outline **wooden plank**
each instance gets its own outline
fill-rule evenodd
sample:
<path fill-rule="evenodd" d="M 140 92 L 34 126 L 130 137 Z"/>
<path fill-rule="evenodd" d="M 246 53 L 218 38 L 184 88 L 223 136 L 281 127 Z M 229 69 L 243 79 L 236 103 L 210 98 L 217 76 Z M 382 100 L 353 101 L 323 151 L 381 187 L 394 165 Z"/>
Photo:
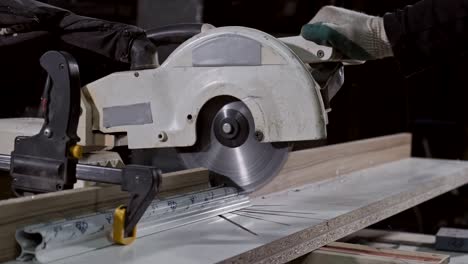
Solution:
<path fill-rule="evenodd" d="M 410 153 L 411 137 L 408 133 L 329 146 L 321 148 L 300 151 L 291 153 L 289 158 L 282 171 L 272 182 L 254 194 L 252 197 L 264 195 L 273 192 L 336 177 L 360 169 L 408 157 Z M 95 211 L 104 208 L 113 207 L 124 202 L 126 198 L 126 194 L 120 192 L 118 188 L 112 187 L 110 188 L 90 188 L 36 196 L 35 200 L 28 200 L 28 198 L 4 202 L 0 202 L 0 210 L 6 209 L 11 213 L 0 216 L 0 232 L 5 228 L 10 231 L 0 233 L 0 238 L 7 236 L 11 238 L 8 246 L 0 245 L 0 260 L 5 260 L 1 256 L 13 257 L 16 251 L 12 249 L 13 242 L 12 235 L 13 230 L 19 225 L 42 221 L 52 218 L 63 218 L 64 216 Z M 179 178 L 179 173 L 165 175 L 165 180 L 161 186 L 161 190 L 173 189 L 173 179 L 177 179 L 179 184 L 185 179 L 184 183 L 191 186 L 185 186 L 183 190 L 175 190 L 176 192 L 187 191 L 201 188 L 197 184 L 196 171 L 182 172 L 192 176 Z M 14 208 L 23 208 L 26 210 L 18 210 Z M 175 194 L 172 192 L 165 195 Z M 1 251 L 6 249 L 6 253 Z M 202 174 L 207 172 L 201 171 Z"/>
<path fill-rule="evenodd" d="M 311 253 L 306 256 L 290 262 L 290 264 L 332 264 L 336 263 L 345 264 L 445 264 L 449 263 L 450 256 L 446 255 L 423 252 L 415 252 L 391 249 L 381 249 L 363 245 L 335 242 L 327 245 Z"/>
<path fill-rule="evenodd" d="M 245 252 L 227 260 L 226 263 L 236 262 L 241 258 L 252 263 L 284 263 L 359 230 L 446 192 L 468 183 L 468 162 L 431 160 L 410 158 L 355 172 L 326 182 L 322 184 L 314 184 L 306 191 L 301 189 L 296 194 L 295 190 L 274 194 L 259 201 L 269 201 L 264 205 L 271 204 L 288 206 L 274 206 L 276 211 L 298 211 L 302 210 L 310 213 L 312 218 L 319 219 L 318 223 L 311 220 L 309 225 L 298 231 L 282 237 L 277 240 L 259 247 L 249 252 Z M 278 221 L 282 218 L 261 216 L 271 221 Z M 237 222 L 243 225 L 247 225 L 242 222 Z"/>
<path fill-rule="evenodd" d="M 363 229 L 344 238 L 340 241 L 348 242 L 349 241 L 362 240 L 362 239 L 375 242 L 390 243 L 401 244 L 405 245 L 422 246 L 433 247 L 436 240 L 435 236 L 431 235 L 414 233 L 389 231 L 373 229 Z"/>
<path fill-rule="evenodd" d="M 205 169 L 201 168 L 196 168 L 177 172 L 167 173 L 163 175 L 159 189 L 158 197 L 166 197 L 171 196 L 177 194 L 191 192 L 199 190 L 206 189 L 209 187 L 209 171 Z"/>
<path fill-rule="evenodd" d="M 404 158 L 409 157 L 411 145 L 411 134 L 406 134 L 395 135 L 347 143 L 300 151 L 291 153 L 289 158 L 282 171 L 271 183 L 255 193 L 252 197 L 260 196 L 273 192 L 336 177 L 353 171 Z M 13 248 L 14 241 L 12 237 L 13 231 L 17 226 L 46 220 L 52 218 L 60 219 L 66 216 L 92 212 L 100 209 L 113 207 L 126 201 L 126 194 L 120 192 L 118 187 L 93 188 L 69 191 L 51 194 L 39 195 L 33 200 L 22 198 L 0 203 L 0 210 L 6 209 L 11 213 L 0 217 L 0 240 L 9 236 L 8 245 L 0 245 L 0 260 L 10 259 L 17 253 Z M 185 179 L 186 186 L 184 190 L 175 190 L 176 192 L 189 191 L 202 188 L 196 184 L 197 180 L 195 176 L 198 172 L 195 170 L 181 173 L 193 176 L 180 178 L 180 173 L 170 174 L 165 174 L 165 180 L 161 186 L 162 190 L 173 189 L 172 180 L 176 178 L 179 183 Z M 202 175 L 208 172 L 200 171 Z M 2 233 L 2 229 L 9 231 Z M 165 195 L 175 194 L 171 192 Z M 14 208 L 25 208 L 19 210 Z"/>
<path fill-rule="evenodd" d="M 214 218 L 151 235 L 137 240 L 130 249 L 112 246 L 59 261 L 55 264 L 102 263 L 140 264 L 153 262 L 188 263 L 256 263 L 265 264 L 286 263 L 330 243 L 430 199 L 468 183 L 468 162 L 409 158 L 358 171 L 322 182 L 253 199 L 251 207 L 223 215 L 225 218 Z"/>
<path fill-rule="evenodd" d="M 423 252 L 439 254 L 450 255 L 450 264 L 464 264 L 468 263 L 468 254 L 460 254 L 460 252 L 439 251 L 434 248 L 434 243 L 436 238 L 432 235 L 417 234 L 413 233 L 372 230 L 370 231 L 383 232 L 381 236 L 368 236 L 367 229 L 362 231 L 366 231 L 361 238 L 359 231 L 354 238 L 359 240 L 359 244 L 380 248 L 402 250 L 412 252 Z M 417 240 L 422 237 L 422 244 Z M 434 242 L 430 243 L 431 239 Z"/>
<path fill-rule="evenodd" d="M 411 134 L 398 134 L 394 135 L 346 143 L 304 150 L 290 153 L 290 156 L 282 170 L 273 180 L 262 188 L 250 195 L 252 197 L 257 197 L 307 184 L 310 184 L 353 172 L 381 164 L 410 157 L 411 151 Z"/>
<path fill-rule="evenodd" d="M 120 191 L 120 186 L 113 186 L 109 187 L 90 187 L 18 198 L 0 201 L 0 262 L 13 259 L 17 256 L 17 251 L 15 239 L 15 232 L 18 227 L 39 222 L 46 222 L 55 219 L 62 219 L 71 216 L 90 213 L 105 209 L 112 208 L 127 202 L 128 198 L 128 193 Z M 173 173 L 163 174 L 160 187 L 159 197 L 166 197 L 177 193 L 194 191 L 208 188 L 209 184 L 209 172 L 205 169 L 194 169 L 186 171 Z"/>

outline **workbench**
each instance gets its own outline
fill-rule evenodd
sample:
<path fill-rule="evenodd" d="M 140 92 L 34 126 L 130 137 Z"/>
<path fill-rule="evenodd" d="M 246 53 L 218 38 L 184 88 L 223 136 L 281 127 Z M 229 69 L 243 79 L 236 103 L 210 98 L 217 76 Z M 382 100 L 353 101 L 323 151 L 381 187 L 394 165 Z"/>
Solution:
<path fill-rule="evenodd" d="M 468 183 L 468 162 L 443 160 L 409 158 L 411 140 L 408 135 L 392 136 L 303 151 L 292 156 L 276 180 L 257 192 L 251 195 L 251 206 L 246 208 L 173 229 L 140 238 L 129 246 L 110 246 L 60 260 L 53 263 L 146 263 L 157 262 L 185 263 L 284 263 L 295 259 L 312 251 L 414 206 Z M 0 230 L 7 220 L 0 218 Z M 0 209 L 7 206 L 0 201 Z M 107 199 L 100 197 L 100 203 Z"/>

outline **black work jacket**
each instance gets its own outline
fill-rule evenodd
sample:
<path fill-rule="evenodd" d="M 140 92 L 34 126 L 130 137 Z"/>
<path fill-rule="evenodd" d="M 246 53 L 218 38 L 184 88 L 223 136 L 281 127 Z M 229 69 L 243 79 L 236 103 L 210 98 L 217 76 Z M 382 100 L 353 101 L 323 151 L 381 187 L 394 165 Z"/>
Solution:
<path fill-rule="evenodd" d="M 83 84 L 94 80 L 117 70 L 123 70 L 129 68 L 131 43 L 134 39 L 144 34 L 144 30 L 134 26 L 112 22 L 76 15 L 69 11 L 33 0 L 0 0 L 0 89 L 2 93 L 0 100 L 0 117 L 24 115 L 24 109 L 30 106 L 38 106 L 45 79 L 45 75 L 39 64 L 39 57 L 48 50 L 64 50 L 72 54 L 78 61 L 80 68 L 80 74 Z"/>
<path fill-rule="evenodd" d="M 468 49 L 468 0 L 424 0 L 395 12 L 384 15 L 384 24 L 387 35 L 392 45 L 395 57 L 399 60 L 402 68 L 406 73 L 410 74 L 421 70 L 437 62 L 454 60 L 458 57 L 466 54 Z"/>
<path fill-rule="evenodd" d="M 69 11 L 39 2 L 32 0 L 2 0 L 0 3 L 0 46 L 14 45 L 14 44 L 36 38 L 43 35 L 52 34 L 60 41 L 71 46 L 97 53 L 117 61 L 128 63 L 131 41 L 137 37 L 144 34 L 144 30 L 134 26 L 75 15 Z"/>

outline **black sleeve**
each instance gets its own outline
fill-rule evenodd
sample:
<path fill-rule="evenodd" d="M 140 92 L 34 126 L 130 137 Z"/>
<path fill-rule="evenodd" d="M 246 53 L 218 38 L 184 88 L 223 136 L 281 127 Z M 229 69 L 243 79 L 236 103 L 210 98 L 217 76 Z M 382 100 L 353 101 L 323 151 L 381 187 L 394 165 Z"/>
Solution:
<path fill-rule="evenodd" d="M 97 53 L 121 62 L 130 63 L 130 52 L 133 40 L 140 36 L 145 35 L 144 30 L 134 26 L 118 23 L 111 22 L 80 16 L 70 13 L 62 18 L 59 24 L 60 35 L 59 36 L 62 41 L 70 45 Z"/>
<path fill-rule="evenodd" d="M 69 11 L 33 0 L 0 0 L 0 86 L 2 93 L 0 100 L 0 117 L 36 116 L 34 111 L 25 114 L 25 109 L 36 109 L 39 104 L 42 91 L 44 87 L 45 75 L 39 63 L 39 59 L 44 52 L 51 50 L 64 50 L 72 54 L 78 62 L 80 69 L 80 77 L 83 85 L 116 71 L 128 70 L 130 66 L 130 51 L 133 41 L 145 34 L 142 29 L 128 25 L 79 16 Z"/>
<path fill-rule="evenodd" d="M 407 73 L 411 73 L 422 70 L 434 63 L 444 61 L 449 61 L 466 54 L 468 49 L 468 0 L 422 0 L 411 6 L 406 7 L 393 13 L 389 13 L 384 16 L 384 22 L 386 33 L 392 45 L 395 57 L 399 60 L 403 69 Z"/>
<path fill-rule="evenodd" d="M 99 54 L 114 60 L 126 63 L 130 63 L 130 49 L 133 40 L 145 34 L 144 30 L 134 26 L 87 17 L 79 16 L 69 11 L 33 0 L 2 0 L 0 4 L 0 28 L 3 28 L 4 33 L 23 33 L 23 34 L 34 31 L 44 31 L 52 34 L 67 45 Z"/>

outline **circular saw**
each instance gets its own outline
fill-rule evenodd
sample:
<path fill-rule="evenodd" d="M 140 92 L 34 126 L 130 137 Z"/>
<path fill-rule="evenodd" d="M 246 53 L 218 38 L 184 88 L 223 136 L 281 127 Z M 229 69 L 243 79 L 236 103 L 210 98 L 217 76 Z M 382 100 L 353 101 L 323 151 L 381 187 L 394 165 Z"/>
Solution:
<path fill-rule="evenodd" d="M 130 149 L 161 149 L 156 165 L 173 169 L 204 167 L 218 175 L 217 179 L 224 183 L 236 186 L 247 192 L 254 191 L 273 179 L 283 167 L 294 142 L 326 139 L 327 111 L 328 102 L 342 85 L 342 67 L 323 66 L 342 60 L 331 48 L 315 44 L 300 37 L 276 38 L 264 32 L 244 27 L 215 27 L 204 25 L 199 33 L 181 43 L 159 67 L 144 70 L 116 72 L 86 85 L 82 90 L 81 113 L 78 129 L 81 145 L 97 148 L 111 149 L 117 146 L 126 146 Z M 0 131 L 8 129 L 0 122 Z M 165 34 L 156 34 L 163 39 Z M 8 154 L 11 149 L 1 151 Z"/>

